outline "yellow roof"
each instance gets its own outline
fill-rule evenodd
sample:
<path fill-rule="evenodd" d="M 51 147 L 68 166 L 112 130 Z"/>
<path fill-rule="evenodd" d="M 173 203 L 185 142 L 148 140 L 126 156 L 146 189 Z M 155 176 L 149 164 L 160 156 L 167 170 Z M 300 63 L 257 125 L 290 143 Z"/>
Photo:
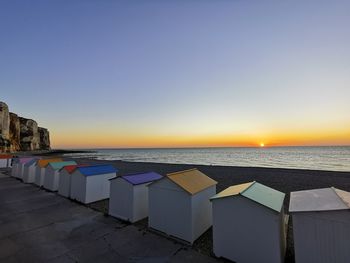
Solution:
<path fill-rule="evenodd" d="M 168 178 L 189 193 L 193 195 L 209 187 L 217 184 L 218 183 L 214 180 L 210 178 L 195 168 L 193 169 L 188 170 L 167 174 Z"/>
<path fill-rule="evenodd" d="M 237 185 L 236 185 L 229 187 L 212 197 L 211 199 L 221 198 L 230 196 L 237 195 L 244 191 L 251 186 L 254 182 L 247 182 L 249 183 L 245 183 Z"/>
<path fill-rule="evenodd" d="M 60 162 L 64 161 L 60 158 L 54 158 L 50 159 L 46 159 L 38 160 L 38 164 L 41 168 L 45 168 L 50 162 Z"/>

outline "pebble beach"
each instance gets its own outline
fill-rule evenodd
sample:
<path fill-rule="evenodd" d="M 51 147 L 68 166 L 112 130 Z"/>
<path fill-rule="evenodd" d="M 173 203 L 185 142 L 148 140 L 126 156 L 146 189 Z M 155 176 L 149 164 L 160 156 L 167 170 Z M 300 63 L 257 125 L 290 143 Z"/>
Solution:
<path fill-rule="evenodd" d="M 177 164 L 149 163 L 117 161 L 102 161 L 83 158 L 74 160 L 80 163 L 109 163 L 119 169 L 118 175 L 123 175 L 140 172 L 153 171 L 163 175 L 173 172 L 194 168 L 198 169 L 210 177 L 218 182 L 217 187 L 217 193 L 232 185 L 253 181 L 259 182 L 287 194 L 284 202 L 284 210 L 288 214 L 289 196 L 289 192 L 309 189 L 324 188 L 332 186 L 343 190 L 350 191 L 350 172 L 321 171 L 315 170 L 288 169 L 274 168 L 244 167 L 220 166 Z M 206 233 L 201 236 L 193 245 L 194 249 L 201 253 L 208 255 L 213 255 L 212 250 L 212 233 L 210 228 Z M 292 220 L 289 220 L 287 249 L 286 254 L 286 262 L 294 262 L 294 254 L 292 234 Z M 104 213 L 108 214 L 108 200 L 92 203 L 89 206 Z M 136 223 L 140 227 L 147 228 L 147 219 Z"/>

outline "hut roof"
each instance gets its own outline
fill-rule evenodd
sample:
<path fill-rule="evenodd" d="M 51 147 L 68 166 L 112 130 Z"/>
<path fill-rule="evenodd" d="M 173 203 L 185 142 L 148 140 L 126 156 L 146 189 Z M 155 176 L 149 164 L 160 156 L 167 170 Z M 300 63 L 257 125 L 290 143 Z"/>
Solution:
<path fill-rule="evenodd" d="M 38 161 L 38 163 L 39 167 L 43 168 L 47 166 L 49 163 L 54 162 L 60 162 L 64 161 L 60 158 L 54 158 L 50 159 L 43 159 Z"/>
<path fill-rule="evenodd" d="M 85 176 L 89 176 L 102 174 L 115 173 L 118 171 L 116 168 L 111 165 L 97 165 L 93 166 L 79 167 L 75 170 L 79 170 L 79 172 Z"/>
<path fill-rule="evenodd" d="M 74 165 L 68 165 L 61 168 L 62 169 L 66 170 L 69 174 L 73 173 L 78 167 L 82 167 L 89 166 L 89 164 L 76 164 Z"/>
<path fill-rule="evenodd" d="M 36 163 L 38 160 L 39 159 L 34 158 L 33 159 L 29 161 L 24 164 L 25 166 L 29 166 Z"/>
<path fill-rule="evenodd" d="M 126 175 L 119 177 L 125 180 L 131 184 L 136 185 L 152 182 L 160 179 L 164 177 L 163 176 L 157 173 L 153 172 L 148 172 L 144 173 L 139 173 Z M 120 178 L 118 177 L 114 177 L 116 178 L 112 178 L 111 180 L 118 178 Z"/>
<path fill-rule="evenodd" d="M 13 155 L 5 154 L 0 154 L 0 159 L 10 159 L 14 156 Z"/>
<path fill-rule="evenodd" d="M 290 201 L 289 212 L 299 212 L 320 211 L 324 211 L 341 210 L 350 209 L 350 193 L 333 187 L 327 188 L 308 190 L 292 192 L 291 194 Z"/>
<path fill-rule="evenodd" d="M 198 170 L 199 169 L 193 168 L 195 169 L 191 169 L 172 173 L 167 174 L 167 178 L 168 178 L 186 191 L 192 195 L 197 193 L 209 187 L 217 184 L 217 182 Z"/>
<path fill-rule="evenodd" d="M 29 157 L 22 157 L 24 158 L 19 158 L 19 163 L 21 164 L 25 164 L 34 159 L 35 158 Z"/>
<path fill-rule="evenodd" d="M 65 166 L 70 165 L 74 165 L 78 164 L 74 161 L 65 161 L 63 162 L 50 162 L 49 164 L 54 170 L 58 170 L 64 167 Z"/>
<path fill-rule="evenodd" d="M 285 195 L 285 194 L 272 188 L 266 186 L 254 181 L 252 182 L 236 185 L 230 187 L 217 194 L 211 198 L 212 201 L 215 200 L 228 197 L 233 197 L 239 195 L 249 199 L 258 203 L 268 208 L 278 212 L 281 212 Z"/>

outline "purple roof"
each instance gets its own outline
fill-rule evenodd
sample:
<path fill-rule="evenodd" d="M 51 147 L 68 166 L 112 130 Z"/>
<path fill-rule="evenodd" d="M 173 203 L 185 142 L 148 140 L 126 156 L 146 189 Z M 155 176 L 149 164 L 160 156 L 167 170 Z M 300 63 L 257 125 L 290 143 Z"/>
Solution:
<path fill-rule="evenodd" d="M 29 162 L 35 158 L 20 158 L 19 161 L 19 163 L 24 164 L 28 162 Z"/>
<path fill-rule="evenodd" d="M 131 184 L 136 185 L 142 184 L 158 180 L 164 177 L 159 174 L 154 172 L 148 172 L 146 173 L 141 173 L 128 175 L 122 176 L 121 177 Z"/>

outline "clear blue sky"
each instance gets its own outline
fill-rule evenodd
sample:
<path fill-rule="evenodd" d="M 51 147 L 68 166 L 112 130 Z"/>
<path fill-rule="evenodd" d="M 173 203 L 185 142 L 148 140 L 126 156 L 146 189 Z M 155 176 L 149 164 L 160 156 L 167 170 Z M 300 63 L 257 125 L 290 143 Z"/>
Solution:
<path fill-rule="evenodd" d="M 79 1 L 75 0 L 39 1 L 1 0 L 0 5 L 0 99 L 8 104 L 11 110 L 23 116 L 33 118 L 50 130 L 54 147 L 129 146 L 252 145 L 261 141 L 272 145 L 297 144 L 350 144 L 350 1 L 184 1 Z"/>

